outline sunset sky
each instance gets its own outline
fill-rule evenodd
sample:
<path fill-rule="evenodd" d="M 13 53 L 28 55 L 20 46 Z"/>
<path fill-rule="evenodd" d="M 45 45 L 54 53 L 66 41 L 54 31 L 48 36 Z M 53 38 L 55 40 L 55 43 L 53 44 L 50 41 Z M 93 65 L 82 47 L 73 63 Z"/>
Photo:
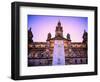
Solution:
<path fill-rule="evenodd" d="M 46 42 L 48 33 L 50 32 L 53 38 L 55 35 L 55 30 L 58 22 L 60 19 L 61 24 L 63 28 L 63 36 L 66 38 L 67 33 L 69 33 L 71 38 L 72 42 L 81 42 L 82 40 L 82 36 L 85 29 L 88 33 L 88 18 L 86 17 L 79 17 L 63 16 L 47 16 L 43 15 L 45 16 L 41 15 L 29 15 L 27 16 L 28 22 L 28 30 L 31 26 L 33 35 L 33 41 L 36 42 Z"/>

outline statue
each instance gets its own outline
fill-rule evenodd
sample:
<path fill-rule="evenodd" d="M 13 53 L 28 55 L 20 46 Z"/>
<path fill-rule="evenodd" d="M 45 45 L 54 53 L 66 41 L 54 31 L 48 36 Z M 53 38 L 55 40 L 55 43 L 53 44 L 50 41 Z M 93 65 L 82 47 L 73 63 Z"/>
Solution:
<path fill-rule="evenodd" d="M 28 43 L 33 43 L 33 39 L 32 41 L 33 35 L 31 29 L 31 27 L 28 31 Z"/>
<path fill-rule="evenodd" d="M 84 30 L 83 37 L 82 36 L 83 40 L 83 43 L 87 43 L 88 32 L 87 34 L 86 30 Z"/>
<path fill-rule="evenodd" d="M 70 38 L 70 34 L 68 32 L 67 36 L 67 40 L 72 40 Z"/>
<path fill-rule="evenodd" d="M 51 33 L 48 33 L 47 41 L 48 40 L 52 39 L 51 38 Z"/>

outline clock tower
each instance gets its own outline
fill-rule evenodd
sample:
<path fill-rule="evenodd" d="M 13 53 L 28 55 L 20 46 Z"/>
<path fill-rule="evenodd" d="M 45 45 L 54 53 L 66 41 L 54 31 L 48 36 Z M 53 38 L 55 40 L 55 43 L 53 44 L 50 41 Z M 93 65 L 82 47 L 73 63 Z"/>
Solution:
<path fill-rule="evenodd" d="M 63 27 L 61 26 L 61 22 L 59 21 L 56 27 L 55 34 L 56 32 L 55 37 L 60 37 L 58 36 L 63 37 Z"/>

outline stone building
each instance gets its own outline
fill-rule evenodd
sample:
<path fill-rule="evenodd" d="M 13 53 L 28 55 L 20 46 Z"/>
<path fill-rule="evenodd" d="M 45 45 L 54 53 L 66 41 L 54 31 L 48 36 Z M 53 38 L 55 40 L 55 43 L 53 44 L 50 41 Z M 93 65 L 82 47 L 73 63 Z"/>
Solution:
<path fill-rule="evenodd" d="M 34 34 L 32 34 L 31 27 L 28 31 L 28 66 L 45 66 L 52 65 L 53 57 L 54 44 L 55 40 L 63 40 L 64 44 L 65 59 L 65 63 L 66 65 L 77 64 L 87 64 L 88 62 L 87 46 L 87 42 L 88 38 L 87 36 L 88 36 L 86 31 L 84 29 L 83 37 L 82 35 L 83 41 L 81 42 L 71 42 L 71 38 L 69 32 L 66 37 L 67 38 L 63 37 L 63 27 L 61 26 L 61 22 L 59 21 L 56 27 L 55 32 L 55 38 L 54 36 L 53 38 L 51 33 L 48 33 L 46 42 L 34 42 L 32 39 Z"/>

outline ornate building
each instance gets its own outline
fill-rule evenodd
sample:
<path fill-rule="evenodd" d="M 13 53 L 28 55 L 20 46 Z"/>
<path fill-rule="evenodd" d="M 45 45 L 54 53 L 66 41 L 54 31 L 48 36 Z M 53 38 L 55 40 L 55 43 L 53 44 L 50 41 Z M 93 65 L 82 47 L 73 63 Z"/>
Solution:
<path fill-rule="evenodd" d="M 71 38 L 69 32 L 66 37 L 65 39 L 63 36 L 63 27 L 61 26 L 61 22 L 59 21 L 56 27 L 55 33 L 55 37 L 52 37 L 51 33 L 48 33 L 46 42 L 35 42 L 32 40 L 33 36 L 31 29 L 31 27 L 28 31 L 28 66 L 41 66 L 48 65 L 52 65 L 53 58 L 53 54 L 54 44 L 55 40 L 63 40 L 64 44 L 65 58 L 65 63 L 66 65 L 75 64 L 86 64 L 88 63 L 87 58 L 88 58 L 87 55 L 87 41 L 88 37 L 86 36 L 88 36 L 86 31 L 84 29 L 83 37 L 82 35 L 83 41 L 81 42 L 71 42 Z"/>

